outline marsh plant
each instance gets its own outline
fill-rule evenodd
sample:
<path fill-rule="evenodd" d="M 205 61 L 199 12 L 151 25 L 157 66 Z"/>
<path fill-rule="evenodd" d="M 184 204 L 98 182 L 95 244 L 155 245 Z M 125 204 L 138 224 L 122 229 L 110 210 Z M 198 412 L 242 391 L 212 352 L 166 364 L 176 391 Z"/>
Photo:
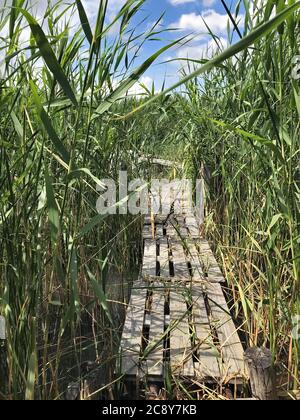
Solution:
<path fill-rule="evenodd" d="M 155 174 L 151 165 L 138 165 L 139 153 L 182 161 L 183 176 L 195 180 L 204 176 L 206 184 L 206 230 L 214 245 L 228 283 L 228 297 L 234 319 L 239 322 L 248 345 L 265 345 L 272 349 L 274 361 L 281 369 L 281 387 L 286 390 L 299 387 L 299 340 L 293 335 L 295 317 L 300 315 L 300 208 L 299 135 L 300 93 L 298 59 L 300 41 L 299 20 L 300 1 L 237 1 L 235 10 L 226 8 L 232 26 L 228 33 L 229 47 L 224 47 L 217 37 L 206 27 L 217 47 L 212 58 L 184 62 L 180 82 L 161 90 L 145 89 L 144 99 L 128 93 L 159 56 L 187 39 L 169 42 L 142 63 L 136 60 L 143 45 L 164 37 L 163 15 L 149 26 L 133 24 L 146 0 L 127 0 L 113 18 L 110 14 L 108 0 L 94 1 L 98 16 L 93 26 L 81 1 L 48 1 L 43 11 L 27 0 L 1 0 L 0 5 L 0 275 L 0 315 L 6 319 L 5 374 L 1 376 L 0 395 L 2 399 L 61 399 L 70 382 L 82 379 L 82 366 L 93 357 L 101 371 L 101 387 L 110 399 L 118 397 L 117 379 L 114 375 L 119 339 L 132 280 L 136 278 L 141 256 L 141 215 L 98 215 L 95 204 L 101 179 L 116 179 L 120 170 L 127 169 L 130 179 L 143 178 L 148 182 Z M 245 18 L 242 27 L 236 23 L 242 7 Z M 174 173 L 165 173 L 165 178 L 174 179 Z"/>

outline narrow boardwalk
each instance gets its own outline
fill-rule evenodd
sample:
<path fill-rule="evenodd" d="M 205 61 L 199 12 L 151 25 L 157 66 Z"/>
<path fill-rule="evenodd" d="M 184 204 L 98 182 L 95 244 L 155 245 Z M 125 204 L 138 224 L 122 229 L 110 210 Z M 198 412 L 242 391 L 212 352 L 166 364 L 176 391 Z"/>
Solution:
<path fill-rule="evenodd" d="M 239 336 L 231 316 L 222 288 L 224 278 L 216 260 L 207 241 L 201 237 L 198 223 L 193 213 L 187 209 L 186 203 L 182 202 L 182 213 L 178 215 L 146 217 L 143 230 L 144 248 L 143 266 L 140 278 L 134 283 L 128 309 L 121 344 L 122 371 L 126 376 L 126 381 L 143 381 L 147 384 L 153 383 L 164 383 L 168 375 L 172 378 L 197 383 L 235 384 L 242 383 L 246 376 L 243 354 L 244 352 Z"/>

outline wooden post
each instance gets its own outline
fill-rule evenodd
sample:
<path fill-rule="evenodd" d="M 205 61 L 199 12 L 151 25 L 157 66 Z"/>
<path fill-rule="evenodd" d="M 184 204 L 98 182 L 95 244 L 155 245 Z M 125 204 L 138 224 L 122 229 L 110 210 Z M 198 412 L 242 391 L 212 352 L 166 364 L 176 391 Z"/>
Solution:
<path fill-rule="evenodd" d="M 1 316 L 0 317 L 0 393 L 5 396 L 7 393 L 7 353 L 6 334 L 6 327 L 5 318 Z"/>
<path fill-rule="evenodd" d="M 272 355 L 271 351 L 265 348 L 260 348 L 254 347 L 248 349 L 244 355 L 246 364 L 247 364 L 250 376 L 250 381 L 253 397 L 259 400 L 277 400 L 276 383 L 276 377 L 274 368 L 273 364 Z"/>

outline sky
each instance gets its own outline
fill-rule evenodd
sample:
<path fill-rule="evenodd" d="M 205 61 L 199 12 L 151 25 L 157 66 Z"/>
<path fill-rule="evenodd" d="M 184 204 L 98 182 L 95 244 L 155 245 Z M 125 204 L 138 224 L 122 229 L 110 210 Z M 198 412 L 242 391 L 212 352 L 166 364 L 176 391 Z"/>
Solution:
<path fill-rule="evenodd" d="M 176 28 L 175 32 L 163 35 L 166 39 L 173 40 L 186 36 L 190 39 L 189 43 L 168 52 L 159 59 L 157 63 L 161 63 L 165 60 L 177 58 L 183 58 L 200 59 L 209 56 L 216 51 L 217 46 L 208 33 L 203 21 L 203 17 L 213 33 L 219 37 L 221 45 L 227 46 L 227 31 L 228 17 L 224 8 L 219 0 L 148 0 L 144 8 L 146 13 L 155 17 L 165 12 L 163 25 L 167 28 Z M 166 77 L 166 84 L 168 85 L 177 81 L 180 76 L 179 71 L 184 62 L 176 62 L 165 64 L 156 64 L 147 72 L 148 84 L 152 78 L 159 89 L 160 85 Z M 160 43 L 154 43 L 154 45 L 148 45 L 143 52 L 145 54 L 152 54 Z"/>
<path fill-rule="evenodd" d="M 186 44 L 178 46 L 161 56 L 141 80 L 144 84 L 150 87 L 154 81 L 156 89 L 160 90 L 161 86 L 164 82 L 168 86 L 176 82 L 180 76 L 180 70 L 186 61 L 169 61 L 179 58 L 201 59 L 209 57 L 217 51 L 217 45 L 212 39 L 203 21 L 204 20 L 214 34 L 218 36 L 220 44 L 224 49 L 228 44 L 228 25 L 229 21 L 228 16 L 220 0 L 147 0 L 143 8 L 142 15 L 149 16 L 149 21 L 154 22 L 164 12 L 163 26 L 166 28 L 176 28 L 176 30 L 163 34 L 164 42 L 158 42 L 148 43 L 141 52 L 141 61 L 153 53 L 163 45 L 171 41 L 182 37 L 187 36 L 190 41 Z M 111 0 L 111 8 L 119 6 L 122 0 Z M 233 0 L 225 0 L 228 6 L 237 3 Z M 238 20 L 242 25 L 243 19 L 243 15 L 241 11 Z"/>
<path fill-rule="evenodd" d="M 145 23 L 138 28 L 138 32 L 148 29 L 164 12 L 163 27 L 167 29 L 176 29 L 161 35 L 162 40 L 150 41 L 144 45 L 135 64 L 137 65 L 141 63 L 160 48 L 174 40 L 186 36 L 192 40 L 187 44 L 179 45 L 161 56 L 142 78 L 141 82 L 150 88 L 154 81 L 156 91 L 160 89 L 163 82 L 168 86 L 177 81 L 180 76 L 180 67 L 186 62 L 170 61 L 179 58 L 187 58 L 198 59 L 211 56 L 217 49 L 216 44 L 209 35 L 203 20 L 204 19 L 214 34 L 219 37 L 221 46 L 225 47 L 228 43 L 227 35 L 228 17 L 220 0 L 146 0 L 140 12 L 134 19 L 133 24 L 137 26 L 146 17 Z M 94 28 L 97 15 L 99 0 L 82 0 L 91 25 Z M 108 0 L 108 19 L 112 19 L 127 0 Z M 31 0 L 35 5 L 36 18 L 42 18 L 48 0 Z M 77 13 L 72 17 L 76 29 L 80 23 Z M 5 35 L 8 25 L 2 27 L 0 22 L 0 37 Z M 29 29 L 24 29 L 24 43 L 30 34 Z M 12 0 L 0 0 L 0 10 L 4 3 Z M 228 6 L 236 1 L 227 0 Z M 243 17 L 241 13 L 239 18 L 241 22 Z M 72 0 L 65 0 L 69 5 Z M 113 30 L 110 36 L 114 36 Z M 0 51 L 0 62 L 1 60 L 1 49 Z M 140 88 L 136 87 L 138 93 Z"/>

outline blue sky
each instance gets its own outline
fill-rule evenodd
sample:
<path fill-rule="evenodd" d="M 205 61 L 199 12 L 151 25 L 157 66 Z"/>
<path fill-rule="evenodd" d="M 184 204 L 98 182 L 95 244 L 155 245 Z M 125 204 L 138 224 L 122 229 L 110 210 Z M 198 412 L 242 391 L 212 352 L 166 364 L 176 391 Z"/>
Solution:
<path fill-rule="evenodd" d="M 145 0 L 142 9 L 134 19 L 133 25 L 137 25 L 143 18 L 147 17 L 146 22 L 136 30 L 142 34 L 145 29 L 149 29 L 164 11 L 163 28 L 178 28 L 178 30 L 165 33 L 161 35 L 162 40 L 149 42 L 143 46 L 135 65 L 138 65 L 163 46 L 184 36 L 188 36 L 193 39 L 187 44 L 179 45 L 161 56 L 141 80 L 149 89 L 154 81 L 156 90 L 160 90 L 164 79 L 167 86 L 178 80 L 181 65 L 179 61 L 163 64 L 165 61 L 183 58 L 199 59 L 210 56 L 217 51 L 217 44 L 211 39 L 203 22 L 203 18 L 215 35 L 219 37 L 219 43 L 224 49 L 228 43 L 227 29 L 228 17 L 220 0 Z M 98 0 L 81 0 L 86 11 L 90 24 L 94 28 L 100 1 Z M 43 19 L 47 6 L 48 0 L 28 0 L 32 6 L 30 10 L 40 22 L 47 23 Z M 112 19 L 127 0 L 108 0 L 108 18 Z M 68 10 L 68 16 L 71 20 L 73 28 L 77 29 L 80 23 L 76 7 Z M 22 31 L 22 37 L 24 44 L 28 44 L 30 36 L 30 31 L 27 24 Z M 7 36 L 8 30 L 8 22 L 2 27 L 0 21 L 0 36 Z M 236 4 L 236 0 L 226 0 L 228 6 Z M 0 51 L 0 65 L 4 57 L 4 50 Z M 64 0 L 64 7 L 71 4 L 70 0 Z M 0 8 L 5 4 L 5 0 L 0 0 Z M 6 0 L 6 6 L 10 4 L 12 0 Z M 242 23 L 243 18 L 242 13 L 239 18 Z M 114 37 L 113 30 L 110 36 Z M 51 0 L 54 5 L 56 0 Z M 74 5 L 76 0 L 71 0 Z"/>
<path fill-rule="evenodd" d="M 159 42 L 157 41 L 148 43 L 141 51 L 140 58 L 141 62 L 156 51 L 163 45 L 171 41 L 186 35 L 193 39 L 187 44 L 169 51 L 159 58 L 159 59 L 141 80 L 149 87 L 154 80 L 156 89 L 159 89 L 165 79 L 168 86 L 173 83 L 179 78 L 180 62 L 174 62 L 166 64 L 161 64 L 167 60 L 177 58 L 187 58 L 200 59 L 204 56 L 210 56 L 216 51 L 217 47 L 215 43 L 208 34 L 202 18 L 204 18 L 214 34 L 220 38 L 220 45 L 225 47 L 228 41 L 227 32 L 228 17 L 222 3 L 218 0 L 147 0 L 139 17 L 149 16 L 149 22 L 155 22 L 160 15 L 165 12 L 163 23 L 164 28 L 177 27 L 178 31 L 166 33 L 162 35 L 163 41 Z M 109 0 L 112 2 L 119 2 L 122 0 Z M 227 1 L 228 6 L 235 2 Z M 242 14 L 239 19 L 242 21 Z"/>
<path fill-rule="evenodd" d="M 188 36 L 194 39 L 188 44 L 182 45 L 172 49 L 160 57 L 147 73 L 140 79 L 149 89 L 154 81 L 156 90 L 160 90 L 165 79 L 167 87 L 177 81 L 179 76 L 180 65 L 178 61 L 166 64 L 161 64 L 167 61 L 179 58 L 187 58 L 200 59 L 204 56 L 210 56 L 215 52 L 217 48 L 216 44 L 209 35 L 206 27 L 203 22 L 204 19 L 215 35 L 219 37 L 221 46 L 226 47 L 228 41 L 227 33 L 228 17 L 224 9 L 220 0 L 146 0 L 141 10 L 134 18 L 133 25 L 136 26 L 146 17 L 146 22 L 137 29 L 137 33 L 142 33 L 151 26 L 164 13 L 163 28 L 178 28 L 178 31 L 170 31 L 161 36 L 162 40 L 150 42 L 146 43 L 141 50 L 138 60 L 136 60 L 135 65 L 140 64 L 164 45 L 169 43 L 184 36 Z M 99 4 L 99 0 L 81 0 L 86 11 L 92 27 L 94 27 Z M 126 0 L 108 0 L 108 16 L 111 20 L 126 2 Z M 78 16 L 74 16 L 74 26 L 79 25 Z M 235 0 L 226 0 L 228 5 L 237 3 Z M 37 0 L 40 8 L 45 0 Z M 67 4 L 69 0 L 64 0 Z"/>

